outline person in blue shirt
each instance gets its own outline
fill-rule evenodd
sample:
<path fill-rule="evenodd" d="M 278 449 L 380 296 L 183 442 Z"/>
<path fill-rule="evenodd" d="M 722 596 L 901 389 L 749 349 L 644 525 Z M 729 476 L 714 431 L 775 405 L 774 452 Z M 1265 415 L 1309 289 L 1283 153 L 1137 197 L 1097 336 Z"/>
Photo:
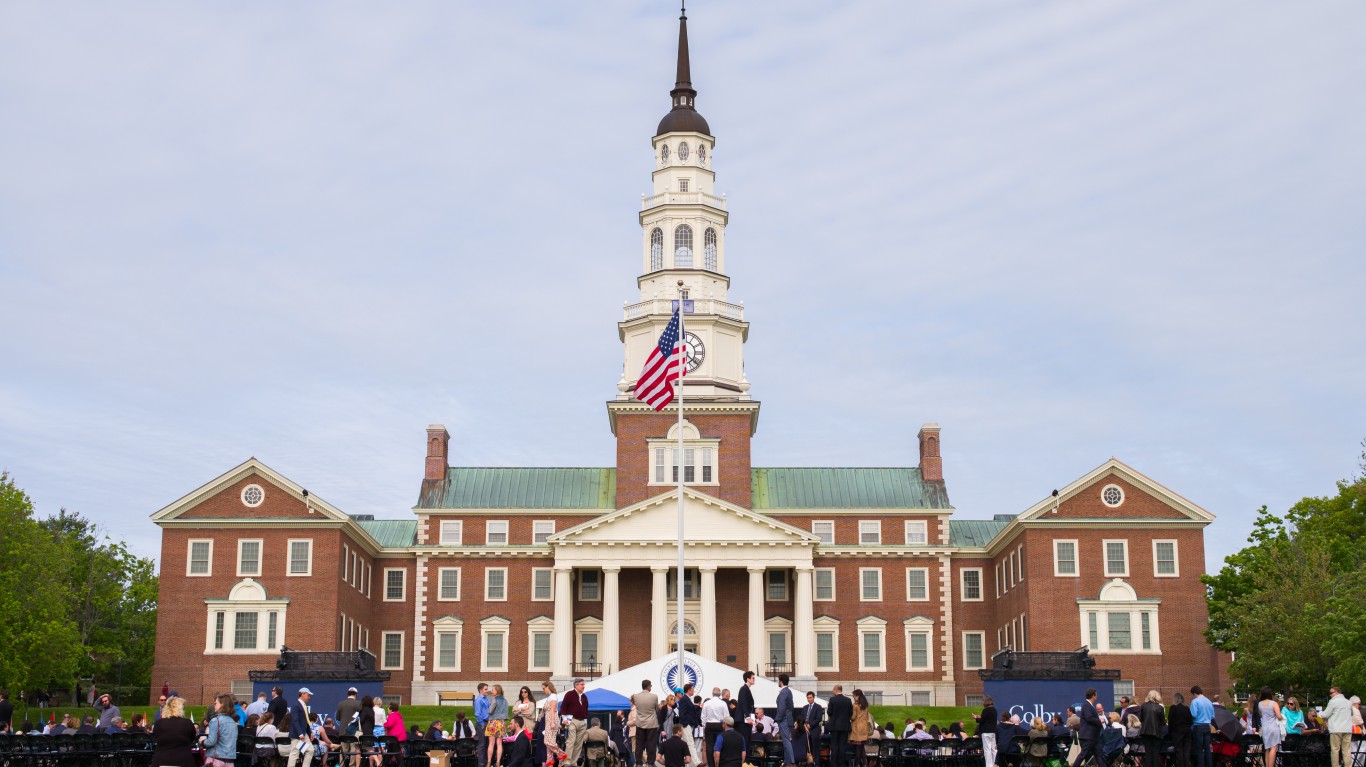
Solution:
<path fill-rule="evenodd" d="M 1192 719 L 1191 742 L 1192 761 L 1193 767 L 1212 767 L 1211 740 L 1211 724 L 1214 714 L 1213 704 L 1203 693 L 1202 687 L 1196 685 L 1191 688 L 1192 699 L 1189 706 Z"/>
<path fill-rule="evenodd" d="M 477 693 L 474 700 L 475 729 L 477 744 L 477 754 L 478 767 L 486 767 L 488 746 L 485 730 L 487 724 L 491 703 L 488 693 L 488 685 L 481 682 L 477 687 Z"/>

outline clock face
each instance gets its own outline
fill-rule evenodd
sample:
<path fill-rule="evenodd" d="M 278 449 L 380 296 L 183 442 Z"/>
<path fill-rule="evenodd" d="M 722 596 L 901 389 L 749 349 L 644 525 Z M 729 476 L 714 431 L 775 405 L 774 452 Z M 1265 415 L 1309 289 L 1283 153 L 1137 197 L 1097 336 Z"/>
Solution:
<path fill-rule="evenodd" d="M 700 367 L 705 358 L 705 348 L 700 338 L 690 332 L 685 332 L 685 357 L 687 361 L 689 373 L 694 372 Z"/>

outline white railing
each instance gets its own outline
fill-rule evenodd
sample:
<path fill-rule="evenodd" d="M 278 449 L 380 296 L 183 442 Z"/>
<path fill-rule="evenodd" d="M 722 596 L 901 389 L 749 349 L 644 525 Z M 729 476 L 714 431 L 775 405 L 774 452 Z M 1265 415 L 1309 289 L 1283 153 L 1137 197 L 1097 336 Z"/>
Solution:
<path fill-rule="evenodd" d="M 693 299 L 691 314 L 715 315 L 739 321 L 744 321 L 744 306 L 713 299 Z M 624 308 L 624 320 L 630 320 L 654 314 L 667 315 L 673 312 L 672 300 L 656 299 L 628 305 Z"/>
<path fill-rule="evenodd" d="M 702 192 L 666 192 L 650 196 L 642 196 L 642 209 L 648 209 L 666 204 L 680 204 L 705 205 L 722 210 L 726 209 L 726 200 L 724 195 L 720 197 Z"/>

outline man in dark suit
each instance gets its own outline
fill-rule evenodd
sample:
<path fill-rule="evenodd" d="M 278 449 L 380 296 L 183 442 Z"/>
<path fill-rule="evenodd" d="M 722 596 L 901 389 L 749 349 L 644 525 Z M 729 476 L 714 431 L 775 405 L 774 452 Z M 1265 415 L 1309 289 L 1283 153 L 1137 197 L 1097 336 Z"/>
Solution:
<path fill-rule="evenodd" d="M 827 703 L 827 721 L 826 728 L 831 734 L 830 761 L 832 767 L 844 767 L 847 745 L 851 728 L 853 708 L 852 701 L 842 694 L 842 685 L 835 684 L 832 689 L 832 694 Z"/>
<path fill-rule="evenodd" d="M 1080 740 L 1080 752 L 1072 767 L 1080 767 L 1089 759 L 1094 759 L 1094 767 L 1106 767 L 1106 762 L 1101 747 L 1101 733 L 1104 726 L 1098 713 L 1096 700 L 1097 692 L 1094 688 L 1088 688 L 1084 701 L 1079 712 L 1080 725 L 1078 733 Z"/>
<path fill-rule="evenodd" d="M 824 707 L 817 703 L 815 693 L 809 691 L 806 695 L 807 705 L 801 710 L 801 719 L 806 725 L 807 749 L 808 753 L 819 759 L 823 716 L 824 716 Z"/>
<path fill-rule="evenodd" d="M 508 767 L 534 767 L 533 746 L 530 733 L 526 731 L 522 716 L 516 716 L 511 719 L 511 727 L 513 738 L 511 743 L 508 747 Z"/>
<path fill-rule="evenodd" d="M 289 736 L 292 742 L 292 746 L 288 761 L 288 767 L 295 767 L 299 762 L 302 755 L 303 767 L 310 767 L 315 750 L 311 743 L 310 713 L 307 704 L 311 697 L 311 692 L 306 686 L 299 689 L 299 697 L 289 708 Z"/>
<path fill-rule="evenodd" d="M 753 716 L 755 708 L 752 687 L 756 680 L 756 674 L 752 671 L 746 671 L 743 676 L 743 682 L 738 694 L 735 715 L 735 727 L 744 741 L 746 754 L 753 753 L 750 744 L 750 736 L 752 732 Z"/>
<path fill-rule="evenodd" d="M 794 704 L 787 674 L 783 673 L 778 676 L 779 689 L 773 718 L 777 724 L 783 752 L 784 767 L 795 767 L 795 762 L 792 744 L 792 733 L 795 717 Z"/>
<path fill-rule="evenodd" d="M 279 723 L 289 711 L 289 704 L 284 695 L 284 689 L 280 686 L 275 686 L 272 691 L 272 697 L 268 705 L 268 711 L 272 714 L 274 722 Z"/>
<path fill-rule="evenodd" d="M 697 767 L 700 761 L 694 736 L 694 732 L 701 726 L 701 707 L 693 701 L 694 683 L 688 683 L 683 688 L 682 695 L 678 697 L 676 723 L 684 727 L 683 741 L 690 746 L 690 756 L 693 766 Z"/>
<path fill-rule="evenodd" d="M 1176 767 L 1191 767 L 1190 750 L 1193 726 L 1193 717 L 1182 693 L 1176 692 L 1174 698 L 1174 704 L 1171 708 L 1168 724 L 1168 734 L 1174 750 Z"/>

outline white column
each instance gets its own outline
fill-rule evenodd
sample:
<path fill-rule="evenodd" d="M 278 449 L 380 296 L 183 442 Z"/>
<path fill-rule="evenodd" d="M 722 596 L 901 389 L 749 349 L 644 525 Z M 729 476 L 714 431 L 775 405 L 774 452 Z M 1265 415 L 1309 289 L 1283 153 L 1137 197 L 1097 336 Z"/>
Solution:
<path fill-rule="evenodd" d="M 766 653 L 764 630 L 764 581 L 765 567 L 749 567 L 749 596 L 747 629 L 749 658 L 747 669 L 756 670 L 762 674 L 768 661 Z"/>
<path fill-rule="evenodd" d="M 716 613 L 715 566 L 704 566 L 699 568 L 701 581 L 700 590 L 701 616 L 699 630 L 699 655 L 710 660 L 716 660 Z"/>
<path fill-rule="evenodd" d="M 660 658 L 668 653 L 668 635 L 669 625 L 667 621 L 667 576 L 669 568 L 665 566 L 652 566 L 651 633 L 651 658 Z"/>
<path fill-rule="evenodd" d="M 602 644 L 599 661 L 602 666 L 604 674 L 613 673 L 619 670 L 619 601 L 618 578 L 621 567 L 612 565 L 601 568 L 604 574 L 603 593 L 603 613 Z"/>
<path fill-rule="evenodd" d="M 557 566 L 554 570 L 554 623 L 552 631 L 552 675 L 560 677 L 568 677 L 571 673 L 573 645 L 572 568 Z"/>
<path fill-rule="evenodd" d="M 815 651 L 813 613 L 813 567 L 798 567 L 796 571 L 796 582 L 794 608 L 793 642 L 795 670 L 796 676 L 807 677 L 815 676 Z"/>

